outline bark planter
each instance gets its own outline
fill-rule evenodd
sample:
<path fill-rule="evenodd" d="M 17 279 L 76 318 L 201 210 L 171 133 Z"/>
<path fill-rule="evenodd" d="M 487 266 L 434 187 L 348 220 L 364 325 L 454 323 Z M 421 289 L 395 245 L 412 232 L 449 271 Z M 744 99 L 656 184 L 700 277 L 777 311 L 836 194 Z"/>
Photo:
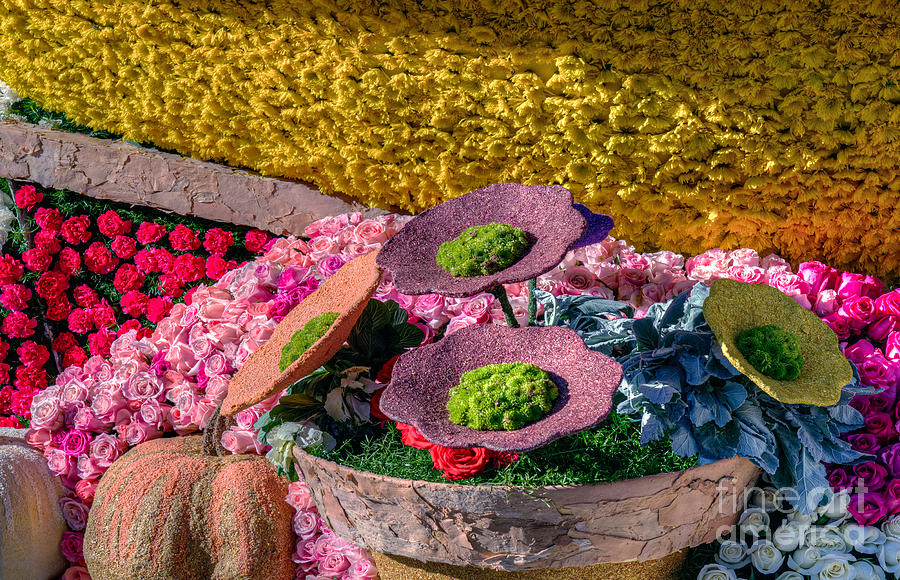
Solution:
<path fill-rule="evenodd" d="M 605 484 L 529 488 L 460 485 L 409 480 L 363 472 L 312 456 L 295 447 L 294 458 L 327 524 L 338 535 L 375 553 L 383 580 L 426 578 L 643 578 L 661 580 L 671 577 L 683 561 L 681 550 L 714 540 L 721 526 L 733 526 L 742 508 L 742 492 L 755 481 L 761 471 L 749 461 L 737 457 L 686 470 Z"/>

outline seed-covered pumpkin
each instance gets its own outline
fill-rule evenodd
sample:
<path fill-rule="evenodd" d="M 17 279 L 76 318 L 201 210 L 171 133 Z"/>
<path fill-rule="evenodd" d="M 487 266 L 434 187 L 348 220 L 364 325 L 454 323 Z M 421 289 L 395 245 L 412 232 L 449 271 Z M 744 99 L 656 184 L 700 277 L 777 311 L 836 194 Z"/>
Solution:
<path fill-rule="evenodd" d="M 277 476 L 273 467 L 265 458 L 254 455 L 215 454 L 210 452 L 210 439 L 221 434 L 221 429 L 210 429 L 206 436 L 193 436 L 158 439 L 138 445 L 115 462 L 102 478 L 89 516 L 85 535 L 84 553 L 88 568 L 94 580 L 107 580 L 294 579 L 296 567 L 291 558 L 295 543 L 292 527 L 292 511 L 286 502 L 287 480 Z"/>
<path fill-rule="evenodd" d="M 23 437 L 25 431 L 0 427 L 0 578 L 31 578 L 40 580 L 57 577 L 67 565 L 59 549 L 59 542 L 66 527 L 59 505 L 60 498 L 64 496 L 64 490 L 58 478 L 52 476 L 41 453 L 29 447 Z"/>

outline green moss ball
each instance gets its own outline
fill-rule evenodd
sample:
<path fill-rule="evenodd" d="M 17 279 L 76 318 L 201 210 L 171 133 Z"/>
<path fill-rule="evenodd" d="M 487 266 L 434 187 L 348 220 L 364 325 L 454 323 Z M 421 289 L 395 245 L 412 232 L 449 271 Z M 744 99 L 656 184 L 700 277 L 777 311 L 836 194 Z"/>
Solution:
<path fill-rule="evenodd" d="M 775 325 L 767 325 L 749 329 L 740 333 L 737 339 L 737 345 L 740 352 L 755 368 L 768 377 L 778 380 L 790 381 L 798 378 L 804 362 L 799 341 L 796 335 Z"/>
<path fill-rule="evenodd" d="M 295 361 L 316 342 L 324 336 L 338 317 L 340 313 L 332 312 L 328 312 L 311 319 L 299 330 L 292 335 L 290 340 L 282 349 L 282 354 L 279 366 L 280 372 L 284 372 L 286 368 Z"/>
<path fill-rule="evenodd" d="M 515 363 L 491 364 L 468 371 L 461 376 L 459 385 L 452 387 L 447 405 L 450 421 L 478 430 L 516 430 L 536 421 L 549 412 L 558 394 L 557 388 L 546 372 L 535 365 L 517 362 Z"/>
<path fill-rule="evenodd" d="M 439 248 L 436 259 L 439 266 L 452 275 L 459 277 L 470 277 L 488 275 L 498 272 L 512 265 L 524 256 L 529 246 L 527 235 L 523 230 L 510 225 L 495 222 L 488 225 L 474 226 L 466 229 L 456 238 L 443 243 Z"/>

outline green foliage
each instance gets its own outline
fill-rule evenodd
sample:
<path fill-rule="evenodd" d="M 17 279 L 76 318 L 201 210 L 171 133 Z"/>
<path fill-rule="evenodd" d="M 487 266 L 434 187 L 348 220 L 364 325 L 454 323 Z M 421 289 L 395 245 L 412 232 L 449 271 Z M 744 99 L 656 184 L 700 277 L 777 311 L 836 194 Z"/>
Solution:
<path fill-rule="evenodd" d="M 54 128 L 65 131 L 80 133 L 85 134 L 91 137 L 106 139 L 117 139 L 121 136 L 105 131 L 96 131 L 90 128 L 76 123 L 68 119 L 64 113 L 48 110 L 43 108 L 34 101 L 29 98 L 25 98 L 13 104 L 10 108 L 9 113 L 20 115 L 30 122 L 36 124 L 43 120 L 49 120 Z"/>
<path fill-rule="evenodd" d="M 514 430 L 536 421 L 549 412 L 558 395 L 557 389 L 547 373 L 535 365 L 517 362 L 487 365 L 463 373 L 459 384 L 451 388 L 447 407 L 451 422 L 481 430 Z"/>
<path fill-rule="evenodd" d="M 346 366 L 367 366 L 377 371 L 391 358 L 421 344 L 424 338 L 423 330 L 408 322 L 409 314 L 395 302 L 391 300 L 386 301 L 370 300 L 347 339 L 347 346 L 334 357 Z"/>
<path fill-rule="evenodd" d="M 570 485 L 603 483 L 686 469 L 696 465 L 696 458 L 681 458 L 671 452 L 668 441 L 658 441 L 643 446 L 640 442 L 640 425 L 621 415 L 613 413 L 597 427 L 563 438 L 530 452 L 520 454 L 520 458 L 505 468 L 487 471 L 478 476 L 453 483 L 464 485 L 502 485 L 532 487 L 551 485 Z M 380 432 L 343 440 L 333 451 L 320 448 L 308 450 L 316 455 L 356 469 L 401 478 L 447 483 L 435 469 L 429 452 L 404 445 L 399 431 L 391 424 Z"/>
<path fill-rule="evenodd" d="M 488 225 L 474 226 L 465 230 L 456 238 L 441 244 L 436 257 L 439 266 L 454 276 L 469 277 L 493 274 L 512 265 L 524 255 L 529 245 L 526 232 L 510 225 L 495 222 Z"/>
<path fill-rule="evenodd" d="M 802 354 L 799 340 L 796 335 L 775 325 L 766 325 L 744 330 L 737 338 L 737 346 L 742 355 L 758 370 L 763 374 L 777 380 L 791 381 L 799 377 L 804 361 Z"/>
<path fill-rule="evenodd" d="M 278 369 L 282 372 L 295 361 L 315 343 L 323 337 L 340 314 L 336 312 L 327 312 L 311 319 L 304 325 L 302 329 L 295 332 L 291 337 L 288 343 L 283 346 L 282 353 Z"/>

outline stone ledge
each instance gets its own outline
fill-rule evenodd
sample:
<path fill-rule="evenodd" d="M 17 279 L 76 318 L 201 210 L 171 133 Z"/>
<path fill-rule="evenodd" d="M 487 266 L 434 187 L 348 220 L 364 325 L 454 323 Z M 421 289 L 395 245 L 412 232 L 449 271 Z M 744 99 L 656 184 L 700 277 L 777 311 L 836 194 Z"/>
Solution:
<path fill-rule="evenodd" d="M 351 211 L 382 213 L 378 210 L 368 210 L 360 204 L 324 195 L 304 184 L 253 175 L 230 167 L 140 147 L 126 142 L 95 138 L 15 121 L 0 122 L 0 177 L 37 183 L 45 187 L 69 190 L 95 198 L 153 207 L 181 214 L 260 228 L 278 234 L 300 234 L 308 224 L 320 218 Z"/>

